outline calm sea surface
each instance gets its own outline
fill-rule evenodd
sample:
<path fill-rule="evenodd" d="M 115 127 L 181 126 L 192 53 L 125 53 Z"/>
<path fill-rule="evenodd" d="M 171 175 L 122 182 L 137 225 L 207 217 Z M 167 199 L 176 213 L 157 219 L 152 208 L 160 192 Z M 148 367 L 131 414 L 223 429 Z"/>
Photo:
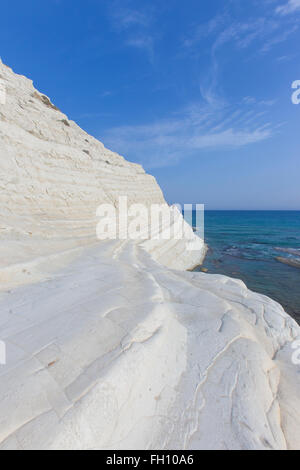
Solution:
<path fill-rule="evenodd" d="M 207 268 L 209 273 L 215 273 L 222 274 L 243 280 L 251 290 L 265 294 L 282 304 L 286 311 L 290 314 L 300 323 L 300 211 L 205 211 L 205 240 L 209 248 L 204 264 L 196 269 Z"/>

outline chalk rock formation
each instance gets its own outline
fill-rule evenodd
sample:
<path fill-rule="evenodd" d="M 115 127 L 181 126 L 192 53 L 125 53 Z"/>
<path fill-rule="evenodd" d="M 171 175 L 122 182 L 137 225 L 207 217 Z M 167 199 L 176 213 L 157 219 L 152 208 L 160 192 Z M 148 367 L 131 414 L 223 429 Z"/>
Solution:
<path fill-rule="evenodd" d="M 0 62 L 0 80 L 6 93 L 5 104 L 0 105 L 0 251 L 1 267 L 11 267 L 6 270 L 6 278 L 16 274 L 12 266 L 29 260 L 34 256 L 48 254 L 97 241 L 96 234 L 96 227 L 99 220 L 96 216 L 98 205 L 108 203 L 118 208 L 119 198 L 126 196 L 128 207 L 135 203 L 143 204 L 147 208 L 154 204 L 166 204 L 162 193 L 154 177 L 145 173 L 141 166 L 127 161 L 119 155 L 105 148 L 102 143 L 90 136 L 58 110 L 49 98 L 35 90 L 31 80 L 17 74 Z M 193 233 L 189 225 L 184 223 L 186 237 L 176 238 L 176 223 L 180 217 L 176 212 L 170 210 L 171 223 L 174 229 L 170 240 L 154 239 L 145 242 L 145 246 L 151 253 L 154 258 L 169 266 L 188 268 L 200 263 L 204 254 L 204 245 Z M 198 250 L 186 250 L 187 238 L 199 244 Z"/>
<path fill-rule="evenodd" d="M 0 169 L 1 173 L 0 236 L 1 263 L 0 268 L 0 339 L 6 345 L 6 365 L 0 365 L 0 449 L 300 449 L 300 368 L 292 359 L 295 355 L 295 341 L 300 338 L 300 328 L 278 304 L 264 296 L 250 292 L 242 282 L 222 276 L 182 271 L 202 259 L 204 247 L 194 252 L 186 249 L 191 240 L 198 243 L 190 234 L 179 240 L 116 240 L 96 241 L 96 207 L 103 202 L 117 203 L 119 195 L 127 195 L 130 201 L 146 204 L 164 203 L 163 196 L 153 177 L 145 174 L 141 167 L 127 162 L 85 133 L 57 110 L 45 96 L 34 90 L 32 83 L 0 63 L 0 77 L 6 88 L 6 105 L 0 105 Z M 181 215 L 171 209 L 175 227 Z"/>

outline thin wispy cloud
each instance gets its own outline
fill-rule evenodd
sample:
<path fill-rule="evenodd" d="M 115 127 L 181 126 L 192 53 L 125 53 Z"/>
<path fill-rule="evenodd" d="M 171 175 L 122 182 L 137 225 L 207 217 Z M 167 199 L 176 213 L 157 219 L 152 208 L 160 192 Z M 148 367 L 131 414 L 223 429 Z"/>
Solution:
<path fill-rule="evenodd" d="M 274 47 L 274 46 L 286 41 L 287 39 L 299 29 L 299 25 L 294 25 L 288 30 L 284 31 L 280 34 L 267 41 L 266 42 L 261 49 L 261 52 L 267 52 Z"/>
<path fill-rule="evenodd" d="M 288 2 L 282 5 L 277 7 L 276 12 L 277 13 L 281 15 L 287 15 L 293 13 L 297 11 L 300 11 L 300 0 L 289 0 Z"/>
<path fill-rule="evenodd" d="M 183 42 L 183 46 L 188 53 L 197 50 L 201 50 L 202 41 L 205 40 L 205 44 L 210 43 L 210 64 L 206 72 L 200 74 L 199 85 L 201 95 L 203 99 L 208 105 L 215 106 L 226 106 L 228 100 L 222 91 L 222 84 L 221 80 L 224 57 L 228 57 L 228 47 L 232 48 L 230 56 L 231 58 L 235 52 L 250 50 L 253 57 L 269 52 L 276 45 L 285 41 L 298 30 L 298 25 L 294 24 L 284 28 L 279 20 L 262 16 L 255 18 L 249 18 L 247 22 L 233 20 L 226 12 L 217 15 L 209 21 L 196 27 L 194 31 Z M 254 104 L 258 104 L 257 99 L 248 97 L 248 100 L 252 99 Z M 248 52 L 244 59 L 249 60 Z M 255 53 L 252 52 L 255 45 Z M 223 52 L 226 46 L 226 54 Z"/>
<path fill-rule="evenodd" d="M 126 45 L 140 49 L 144 50 L 146 51 L 151 62 L 153 62 L 154 58 L 154 41 L 152 36 L 151 35 L 143 34 L 138 34 L 140 35 L 135 35 L 131 37 L 126 40 Z"/>
<path fill-rule="evenodd" d="M 277 101 L 268 97 L 242 96 L 233 100 L 222 88 L 222 77 L 226 60 L 244 56 L 245 63 L 249 58 L 258 59 L 269 53 L 280 44 L 288 40 L 298 29 L 298 25 L 292 18 L 282 19 L 270 4 L 272 14 L 268 15 L 262 9 L 257 16 L 249 17 L 245 20 L 232 18 L 226 9 L 216 15 L 207 22 L 189 29 L 189 33 L 181 41 L 182 54 L 194 60 L 205 50 L 205 65 L 199 72 L 199 94 L 192 105 L 183 107 L 167 119 L 163 118 L 145 124 L 117 126 L 104 132 L 100 137 L 108 147 L 113 148 L 133 160 L 141 163 L 147 168 L 168 166 L 176 164 L 185 158 L 200 158 L 209 151 L 220 151 L 245 147 L 271 138 L 276 132 L 280 123 L 273 121 L 270 109 Z M 122 30 L 129 34 L 134 28 L 135 34 L 126 38 L 127 45 L 146 50 L 149 56 L 154 53 L 153 44 L 153 37 L 150 33 L 149 20 L 128 10 L 118 11 Z"/>
<path fill-rule="evenodd" d="M 124 8 L 119 8 L 114 11 L 113 15 L 115 23 L 115 26 L 119 29 L 124 30 L 128 29 L 133 26 L 140 26 L 144 27 L 148 26 L 149 20 L 146 15 L 138 11 Z"/>
<path fill-rule="evenodd" d="M 204 151 L 237 148 L 263 141 L 271 136 L 273 132 L 272 125 L 262 119 L 264 113 L 259 113 L 254 110 L 250 111 L 247 107 L 234 111 L 232 107 L 227 107 L 223 109 L 201 104 L 191 106 L 177 113 L 171 119 L 162 119 L 146 125 L 120 126 L 108 130 L 101 138 L 107 146 L 113 148 L 149 168 L 168 166 L 176 164 L 182 159 L 190 157 L 201 157 Z"/>
<path fill-rule="evenodd" d="M 290 55 L 285 55 L 277 57 L 276 60 L 277 62 L 281 63 L 290 61 L 296 57 L 296 54 L 288 54 Z"/>
<path fill-rule="evenodd" d="M 287 40 L 291 35 L 297 31 L 299 27 L 298 23 L 283 23 L 279 18 L 262 16 L 258 18 L 249 18 L 248 22 L 235 21 L 226 14 L 222 15 L 218 15 L 207 23 L 202 25 L 198 26 L 192 35 L 183 41 L 183 45 L 187 48 L 199 47 L 199 44 L 204 37 L 208 38 L 211 36 L 213 41 L 211 47 L 212 55 L 216 54 L 222 47 L 231 42 L 235 48 L 241 50 L 246 49 L 256 43 L 258 51 L 264 53 L 269 51 L 278 44 Z M 277 12 L 287 11 L 288 5 L 284 5 L 286 6 L 277 8 Z M 298 3 L 300 8 L 300 0 L 293 0 Z"/>
<path fill-rule="evenodd" d="M 110 96 L 112 96 L 114 93 L 112 91 L 108 90 L 103 90 L 105 91 L 101 92 L 100 97 L 103 98 Z"/>
<path fill-rule="evenodd" d="M 270 138 L 276 130 L 267 115 L 268 110 L 276 101 L 268 99 L 259 99 L 247 95 L 238 103 L 230 103 L 230 98 L 225 96 L 220 85 L 221 67 L 219 57 L 224 57 L 223 48 L 231 46 L 232 50 L 245 50 L 257 42 L 259 52 L 266 53 L 277 44 L 283 41 L 298 28 L 295 24 L 292 29 L 282 31 L 280 21 L 273 18 L 261 17 L 250 19 L 246 22 L 232 20 L 227 13 L 223 12 L 212 18 L 209 22 L 199 25 L 183 41 L 183 47 L 188 51 L 200 49 L 203 40 L 210 40 L 210 63 L 206 72 L 199 74 L 199 86 L 200 98 L 196 104 L 180 109 L 168 119 L 159 119 L 151 123 L 128 126 L 120 126 L 107 130 L 101 137 L 106 145 L 136 161 L 140 161 L 147 168 L 173 165 L 188 157 L 201 157 L 204 151 L 244 147 Z M 152 38 L 145 35 L 145 21 L 143 17 L 123 10 L 121 23 L 126 30 L 136 23 L 143 27 L 143 36 L 128 39 L 132 46 L 148 49 L 149 53 L 153 52 Z"/>
<path fill-rule="evenodd" d="M 199 25 L 195 28 L 193 32 L 183 39 L 183 45 L 186 47 L 192 47 L 197 44 L 204 38 L 214 33 L 219 30 L 227 24 L 229 18 L 227 14 L 223 13 L 224 14 L 219 14 L 214 17 L 207 22 Z"/>
<path fill-rule="evenodd" d="M 151 63 L 154 57 L 154 36 L 151 29 L 153 18 L 153 11 L 149 8 L 137 10 L 124 5 L 124 2 L 120 2 L 119 0 L 115 0 L 111 4 L 109 11 L 110 20 L 116 32 L 123 36 L 122 43 L 123 45 L 145 51 Z"/>

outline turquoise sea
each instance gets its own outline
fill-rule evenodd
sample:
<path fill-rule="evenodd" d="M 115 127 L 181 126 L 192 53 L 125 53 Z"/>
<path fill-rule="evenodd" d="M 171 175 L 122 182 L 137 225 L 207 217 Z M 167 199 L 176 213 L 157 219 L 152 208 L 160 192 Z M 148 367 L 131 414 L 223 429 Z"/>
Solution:
<path fill-rule="evenodd" d="M 265 294 L 282 304 L 286 311 L 290 314 L 300 323 L 300 211 L 205 211 L 205 241 L 209 248 L 206 258 L 202 266 L 194 270 L 198 271 L 205 267 L 211 273 L 222 274 L 243 280 L 251 290 Z"/>

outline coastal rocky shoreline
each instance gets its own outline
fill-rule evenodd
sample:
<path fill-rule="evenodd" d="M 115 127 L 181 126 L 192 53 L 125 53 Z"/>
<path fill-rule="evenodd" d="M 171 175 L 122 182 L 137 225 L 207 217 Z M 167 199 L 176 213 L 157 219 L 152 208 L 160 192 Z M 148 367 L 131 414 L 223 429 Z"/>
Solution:
<path fill-rule="evenodd" d="M 276 257 L 275 259 L 280 262 L 288 265 L 293 267 L 300 268 L 300 260 L 290 259 L 282 257 Z"/>
<path fill-rule="evenodd" d="M 114 240 L 99 241 L 96 237 L 96 209 L 100 203 L 117 203 L 119 196 L 127 196 L 130 203 L 165 204 L 163 194 L 153 177 L 145 173 L 141 166 L 128 162 L 82 130 L 55 106 L 48 97 L 35 90 L 31 81 L 19 75 L 0 62 L 0 78 L 6 89 L 6 103 L 0 105 L 0 199 L 0 340 L 5 343 L 7 363 L 0 366 L 0 449 L 300 449 L 300 369 L 292 362 L 293 346 L 300 337 L 300 328 L 278 303 L 262 295 L 251 292 L 242 281 L 223 276 L 187 271 L 203 261 L 206 247 L 190 227 L 182 239 Z M 198 252 L 186 249 L 191 240 L 200 245 Z M 174 225 L 181 214 L 175 214 Z"/>
<path fill-rule="evenodd" d="M 293 267 L 300 268 L 300 250 L 298 249 L 291 249 L 277 248 L 277 251 L 282 252 L 288 256 L 288 257 L 279 256 L 275 258 L 278 261 Z"/>

